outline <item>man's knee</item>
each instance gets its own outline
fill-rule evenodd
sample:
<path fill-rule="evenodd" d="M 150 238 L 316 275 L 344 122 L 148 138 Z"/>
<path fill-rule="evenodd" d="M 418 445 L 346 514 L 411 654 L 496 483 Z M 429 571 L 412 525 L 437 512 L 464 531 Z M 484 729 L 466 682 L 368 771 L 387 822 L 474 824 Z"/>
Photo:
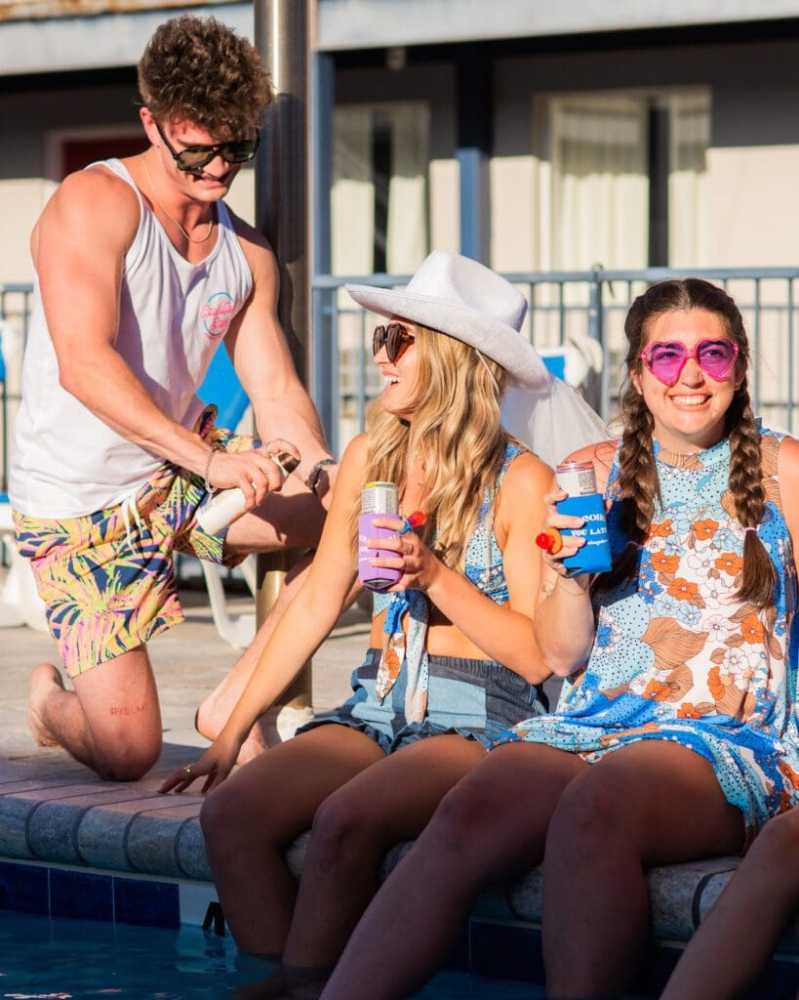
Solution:
<path fill-rule="evenodd" d="M 156 739 L 141 741 L 117 739 L 114 746 L 97 748 L 95 754 L 95 770 L 104 780 L 126 782 L 139 780 L 146 775 L 159 759 L 161 748 L 160 736 Z"/>

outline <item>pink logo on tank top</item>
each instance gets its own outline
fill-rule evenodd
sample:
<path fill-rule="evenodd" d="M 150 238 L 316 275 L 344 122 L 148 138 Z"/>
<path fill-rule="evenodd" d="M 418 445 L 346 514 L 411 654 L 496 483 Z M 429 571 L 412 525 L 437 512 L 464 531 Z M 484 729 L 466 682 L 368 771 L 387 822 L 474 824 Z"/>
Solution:
<path fill-rule="evenodd" d="M 232 296 L 228 293 L 223 291 L 212 294 L 205 305 L 200 309 L 200 315 L 206 334 L 215 339 L 225 336 L 235 311 L 235 306 Z"/>

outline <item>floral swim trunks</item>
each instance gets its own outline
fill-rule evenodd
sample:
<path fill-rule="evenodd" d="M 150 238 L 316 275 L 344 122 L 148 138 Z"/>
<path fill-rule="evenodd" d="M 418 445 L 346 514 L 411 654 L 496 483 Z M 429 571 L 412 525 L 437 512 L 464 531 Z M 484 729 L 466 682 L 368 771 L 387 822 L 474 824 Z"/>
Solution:
<path fill-rule="evenodd" d="M 186 620 L 177 593 L 173 553 L 187 553 L 218 564 L 234 564 L 238 559 L 227 559 L 224 552 L 225 532 L 209 535 L 196 522 L 196 512 L 207 493 L 203 479 L 167 462 L 135 493 L 135 499 L 84 516 L 54 520 L 14 514 L 17 549 L 31 564 L 39 593 L 46 606 L 47 622 L 69 676 L 73 678 L 99 664 L 138 647 L 161 632 Z M 196 426 L 202 437 L 216 448 L 239 452 L 253 448 L 253 438 L 213 426 L 216 407 L 206 407 Z"/>

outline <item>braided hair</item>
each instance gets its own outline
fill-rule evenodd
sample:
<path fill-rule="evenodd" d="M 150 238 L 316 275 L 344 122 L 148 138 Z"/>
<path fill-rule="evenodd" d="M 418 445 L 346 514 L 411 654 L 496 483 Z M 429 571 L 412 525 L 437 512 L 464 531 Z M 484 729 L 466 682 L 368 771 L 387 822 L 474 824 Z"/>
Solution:
<path fill-rule="evenodd" d="M 615 567 L 598 585 L 603 590 L 633 576 L 637 562 L 637 547 L 645 543 L 655 512 L 655 502 L 661 497 L 652 441 L 654 419 L 630 376 L 641 372 L 641 351 L 645 344 L 647 324 L 657 315 L 673 310 L 706 309 L 722 319 L 729 335 L 739 347 L 735 373 L 741 381 L 725 416 L 725 433 L 729 436 L 730 452 L 729 490 L 731 503 L 741 527 L 756 529 L 765 514 L 766 497 L 763 482 L 760 437 L 752 410 L 746 375 L 749 359 L 749 347 L 741 313 L 733 300 L 724 290 L 704 280 L 690 278 L 660 282 L 652 286 L 634 301 L 625 320 L 625 332 L 628 342 L 626 365 L 628 376 L 621 401 L 623 434 L 618 463 L 617 495 L 622 504 L 622 524 L 631 543 Z M 743 554 L 743 575 L 737 598 L 762 609 L 772 604 L 776 573 L 767 551 L 754 530 L 746 531 Z"/>

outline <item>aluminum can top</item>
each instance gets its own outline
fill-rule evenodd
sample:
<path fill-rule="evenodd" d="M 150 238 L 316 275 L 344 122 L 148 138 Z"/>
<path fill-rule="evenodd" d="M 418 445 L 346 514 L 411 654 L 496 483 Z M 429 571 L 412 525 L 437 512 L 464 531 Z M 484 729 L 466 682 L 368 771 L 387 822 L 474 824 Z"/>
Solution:
<path fill-rule="evenodd" d="M 395 483 L 375 481 L 366 484 L 361 493 L 361 513 L 365 514 L 374 513 L 388 514 L 392 515 L 398 513 L 398 491 Z"/>
<path fill-rule="evenodd" d="M 584 462 L 564 462 L 557 466 L 555 475 L 559 486 L 570 496 L 584 496 L 597 493 L 596 475 L 593 462 L 588 461 Z"/>

